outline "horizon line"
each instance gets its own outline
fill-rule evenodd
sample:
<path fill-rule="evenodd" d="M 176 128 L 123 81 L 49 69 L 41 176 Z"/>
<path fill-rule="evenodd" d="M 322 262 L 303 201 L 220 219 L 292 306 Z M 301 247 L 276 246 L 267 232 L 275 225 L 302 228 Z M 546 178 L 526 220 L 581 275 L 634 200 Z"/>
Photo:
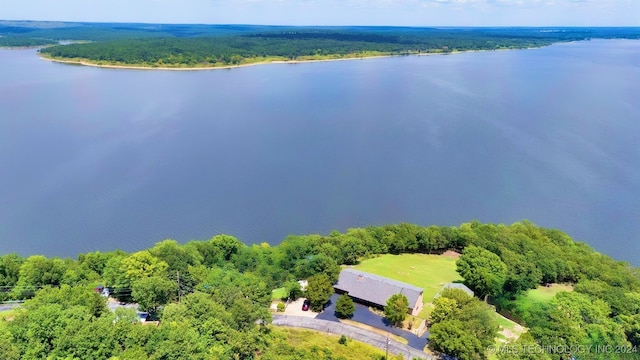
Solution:
<path fill-rule="evenodd" d="M 307 24 L 303 25 L 287 24 L 231 23 L 186 23 L 178 22 L 174 23 L 168 22 L 137 22 L 133 21 L 129 22 L 119 21 L 89 21 L 67 20 L 44 20 L 22 19 L 0 19 L 0 22 L 25 22 L 86 24 L 121 24 L 144 25 L 203 26 L 238 26 L 291 27 L 331 27 L 335 28 L 344 27 L 364 27 L 405 28 L 439 28 L 443 29 L 460 28 L 564 28 L 568 29 L 585 28 L 633 28 L 640 29 L 640 25 L 479 25 L 382 25 L 378 25 L 347 24 L 335 25 Z"/>

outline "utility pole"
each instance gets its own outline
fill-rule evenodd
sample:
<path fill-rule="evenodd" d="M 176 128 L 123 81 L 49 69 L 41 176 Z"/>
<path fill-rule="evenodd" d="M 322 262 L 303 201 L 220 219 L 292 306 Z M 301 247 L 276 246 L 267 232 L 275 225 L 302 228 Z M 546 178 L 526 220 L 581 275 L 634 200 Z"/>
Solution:
<path fill-rule="evenodd" d="M 388 360 L 388 352 L 389 342 L 389 338 L 387 334 L 386 341 L 386 351 L 385 360 Z"/>
<path fill-rule="evenodd" d="M 179 271 L 177 271 L 177 278 L 178 292 L 179 304 L 181 301 L 181 297 L 180 280 Z"/>

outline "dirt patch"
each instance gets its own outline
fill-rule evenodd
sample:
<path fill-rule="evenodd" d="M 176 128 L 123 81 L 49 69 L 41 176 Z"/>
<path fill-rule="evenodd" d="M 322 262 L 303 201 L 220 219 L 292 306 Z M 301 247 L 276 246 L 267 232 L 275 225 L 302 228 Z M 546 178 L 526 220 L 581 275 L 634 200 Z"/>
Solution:
<path fill-rule="evenodd" d="M 448 250 L 442 254 L 442 256 L 447 257 L 449 257 L 457 259 L 461 256 L 461 254 L 457 252 L 450 250 Z"/>
<path fill-rule="evenodd" d="M 521 334 L 525 332 L 525 328 L 518 324 L 517 323 L 514 327 L 513 331 L 509 329 L 503 329 L 499 332 L 508 340 L 517 340 L 520 336 Z"/>

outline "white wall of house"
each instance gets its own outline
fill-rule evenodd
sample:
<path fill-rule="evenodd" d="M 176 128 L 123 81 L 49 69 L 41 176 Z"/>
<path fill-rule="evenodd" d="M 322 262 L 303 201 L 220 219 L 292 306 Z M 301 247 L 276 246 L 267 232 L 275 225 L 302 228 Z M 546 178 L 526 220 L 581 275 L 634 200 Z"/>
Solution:
<path fill-rule="evenodd" d="M 423 307 L 423 296 L 424 295 L 420 294 L 414 305 L 413 309 L 410 311 L 409 312 L 412 316 L 416 316 L 422 311 Z"/>

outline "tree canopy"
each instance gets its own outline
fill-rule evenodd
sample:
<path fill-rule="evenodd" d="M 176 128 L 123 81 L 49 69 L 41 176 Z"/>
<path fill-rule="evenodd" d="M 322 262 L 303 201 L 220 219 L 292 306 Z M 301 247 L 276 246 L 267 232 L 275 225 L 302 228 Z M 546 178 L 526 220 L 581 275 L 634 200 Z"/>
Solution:
<path fill-rule="evenodd" d="M 336 303 L 335 311 L 336 315 L 340 318 L 351 318 L 355 311 L 355 305 L 352 299 L 346 294 L 342 294 L 338 299 Z"/>
<path fill-rule="evenodd" d="M 465 248 L 463 254 L 456 263 L 457 267 L 457 271 L 464 279 L 466 284 L 476 293 L 480 296 L 485 297 L 499 294 L 503 288 L 506 278 L 507 267 L 496 254 L 482 248 L 471 245 Z"/>
<path fill-rule="evenodd" d="M 313 310 L 321 310 L 333 292 L 333 279 L 340 265 L 356 263 L 367 257 L 385 253 L 411 253 L 440 254 L 448 250 L 463 251 L 458 263 L 459 272 L 466 283 L 499 310 L 530 330 L 515 343 L 529 345 L 554 345 L 583 344 L 597 346 L 616 344 L 638 349 L 640 343 L 640 270 L 594 251 L 558 230 L 539 227 L 527 221 L 506 225 L 484 224 L 474 221 L 457 227 L 402 224 L 350 229 L 343 233 L 290 236 L 277 246 L 262 244 L 245 245 L 233 236 L 221 235 L 205 241 L 191 241 L 184 244 L 169 240 L 161 241 L 149 249 L 130 253 L 121 251 L 81 253 L 75 260 L 35 255 L 24 258 L 14 253 L 0 256 L 0 298 L 14 300 L 27 300 L 11 321 L 0 321 L 0 353 L 4 359 L 41 358 L 126 359 L 216 358 L 311 359 L 313 355 L 290 345 L 266 326 L 270 321 L 271 290 L 282 287 L 295 290 L 293 284 L 305 277 L 309 280 L 306 296 L 310 299 Z M 447 289 L 440 292 L 430 316 L 431 350 L 466 358 L 481 358 L 496 339 L 495 313 L 490 305 L 457 289 Z M 118 299 L 138 302 L 141 308 L 156 312 L 161 321 L 159 326 L 134 326 L 135 314 L 125 310 L 109 311 L 103 298 L 93 289 L 99 285 L 110 286 Z M 573 292 L 560 292 L 548 300 L 526 307 L 519 305 L 529 290 L 549 283 L 568 283 Z M 563 354 L 549 353 L 540 358 L 560 359 Z M 623 354 L 606 354 L 611 359 L 624 359 Z M 340 309 L 348 302 L 344 296 L 340 301 Z M 284 349 L 282 353 L 274 351 L 276 344 Z M 397 313 L 406 314 L 408 305 Z M 180 273 L 180 293 L 177 288 Z"/>
<path fill-rule="evenodd" d="M 384 309 L 384 313 L 387 320 L 392 324 L 396 326 L 400 325 L 405 319 L 407 315 L 407 309 L 409 308 L 409 304 L 408 300 L 406 296 L 402 294 L 392 294 L 389 298 Z"/>
<path fill-rule="evenodd" d="M 311 310 L 318 312 L 323 310 L 325 305 L 329 300 L 334 291 L 332 282 L 326 274 L 317 274 L 308 278 L 308 285 L 305 294 L 310 303 Z"/>
<path fill-rule="evenodd" d="M 600 38 L 640 38 L 640 31 L 634 28 L 566 28 L 546 29 L 556 31 L 541 31 L 535 28 L 409 28 L 387 27 L 303 27 L 287 26 L 283 27 L 235 25 L 165 25 L 152 27 L 136 24 L 119 25 L 109 24 L 77 24 L 45 28 L 37 25 L 16 27 L 0 25 L 0 46 L 48 46 L 40 51 L 43 55 L 59 59 L 79 59 L 100 64 L 114 64 L 153 67 L 202 67 L 235 65 L 272 60 L 301 60 L 358 57 L 385 54 L 451 53 L 455 51 L 508 49 L 546 46 L 555 43 Z M 411 244 L 390 242 L 392 253 Z M 60 40 L 72 40 L 71 44 L 59 45 Z M 409 242 L 413 240 L 402 238 Z"/>

